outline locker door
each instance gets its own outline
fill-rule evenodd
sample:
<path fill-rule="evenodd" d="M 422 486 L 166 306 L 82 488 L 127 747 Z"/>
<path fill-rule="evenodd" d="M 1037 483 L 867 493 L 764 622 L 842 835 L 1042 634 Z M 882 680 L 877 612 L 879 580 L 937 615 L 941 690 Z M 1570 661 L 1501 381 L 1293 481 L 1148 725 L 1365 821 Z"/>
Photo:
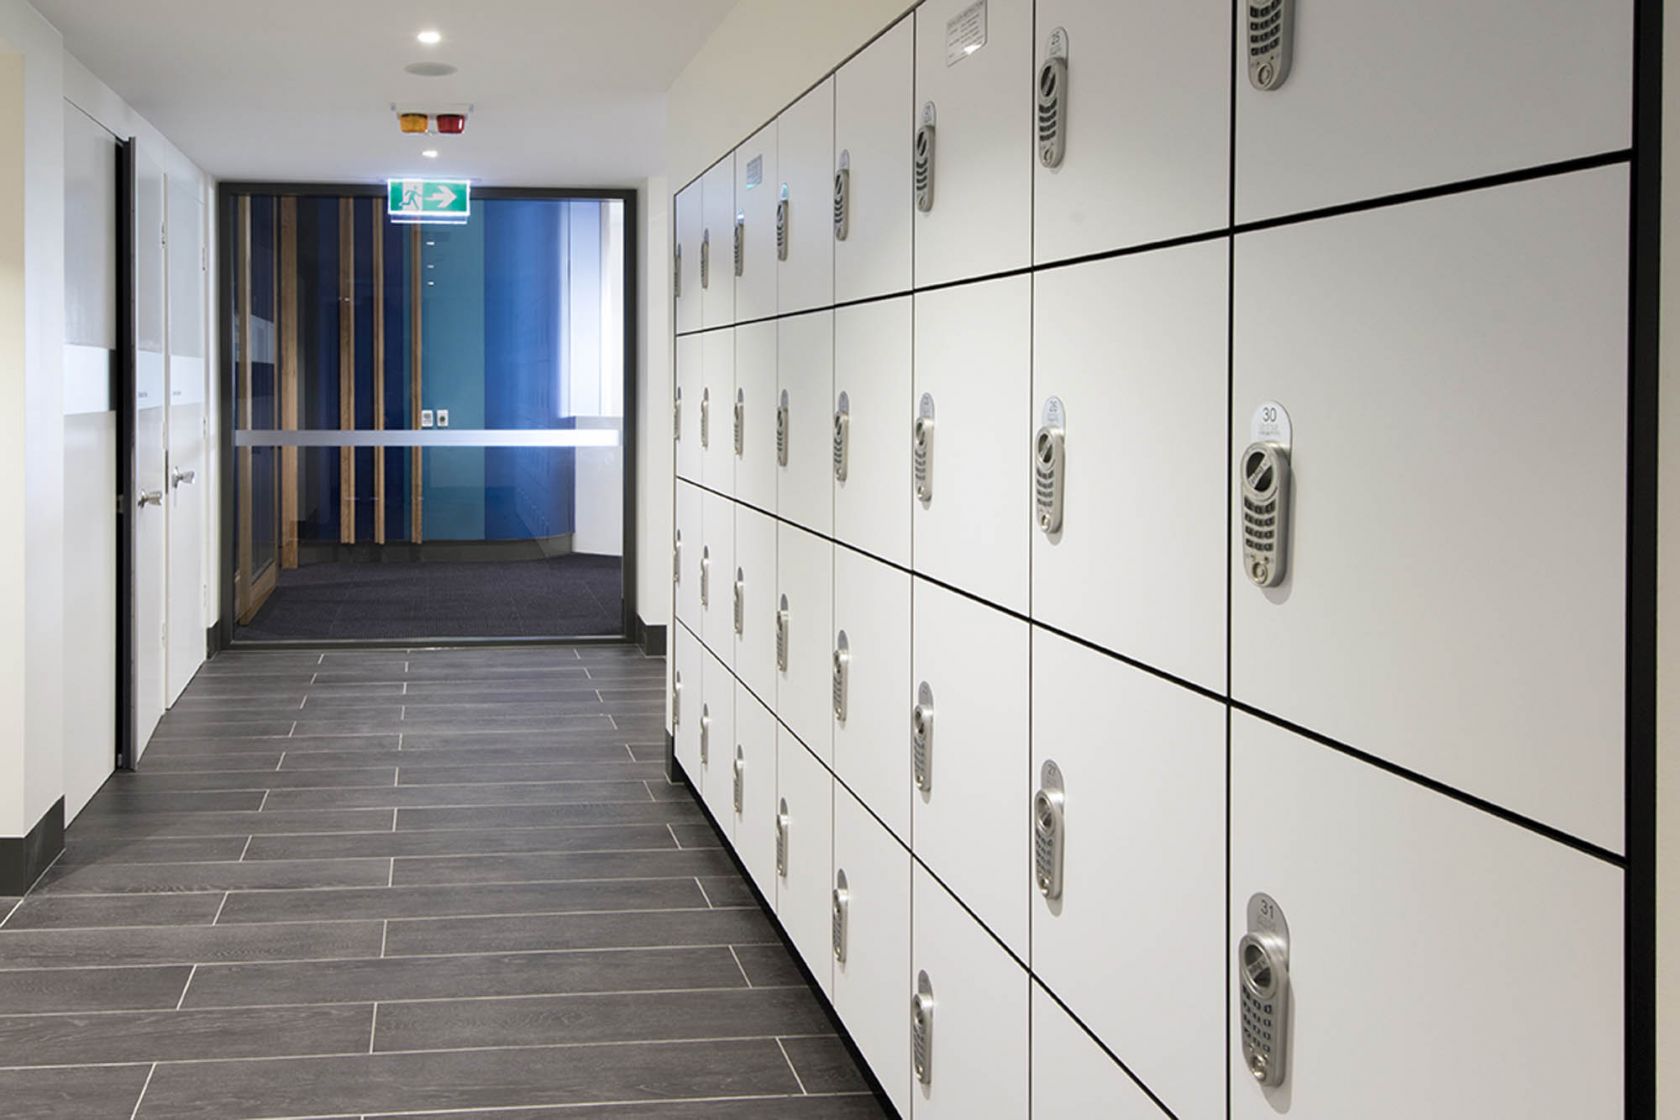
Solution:
<path fill-rule="evenodd" d="M 836 237 L 834 252 L 835 301 L 842 302 L 909 290 L 912 284 L 912 149 L 915 125 L 908 107 L 914 105 L 914 20 L 907 16 L 838 70 L 835 81 L 835 134 L 833 171 L 844 183 L 845 238 Z"/>
<path fill-rule="evenodd" d="M 1029 1105 L 1029 982 L 1027 973 L 919 864 L 914 870 L 912 977 L 907 993 L 931 995 L 926 1044 L 919 1046 L 912 1032 L 912 1115 L 915 1120 L 1025 1120 Z M 915 1060 L 925 1054 L 928 1066 L 918 1077 Z"/>
<path fill-rule="evenodd" d="M 729 783 L 729 793 L 734 847 L 759 892 L 769 901 L 776 897 L 777 883 L 776 864 L 777 756 L 775 716 L 749 691 L 738 683 L 736 697 L 736 728 Z"/>
<path fill-rule="evenodd" d="M 1019 612 L 1027 612 L 1032 523 L 1031 442 L 1036 423 L 1031 413 L 1031 279 L 1020 276 L 916 295 L 914 402 L 912 417 L 905 421 L 907 439 L 925 401 L 932 404 L 931 483 L 928 497 L 912 499 L 914 570 Z"/>
<path fill-rule="evenodd" d="M 1038 983 L 1032 987 L 1031 1063 L 1032 1115 L 1053 1118 L 1102 1117 L 1106 1120 L 1162 1120 L 1166 1115 Z"/>
<path fill-rule="evenodd" d="M 1410 4 L 1297 6 L 1292 64 L 1281 87 L 1265 93 L 1249 83 L 1245 50 L 1240 50 L 1237 76 L 1237 218 L 1243 222 L 1625 148 L 1631 143 L 1633 4 L 1623 0 L 1592 4 L 1492 0 L 1468 6 L 1451 0 L 1421 0 Z M 1239 27 L 1246 25 L 1245 0 L 1236 0 Z"/>
<path fill-rule="evenodd" d="M 833 781 L 828 769 L 785 728 L 778 726 L 776 734 L 778 798 L 777 810 L 783 834 L 784 859 L 775 892 L 777 914 L 792 943 L 825 994 L 832 996 L 834 957 L 832 950 L 831 893 L 833 865 Z"/>
<path fill-rule="evenodd" d="M 834 773 L 903 841 L 909 838 L 911 805 L 910 710 L 910 576 L 846 548 L 836 547 L 834 557 L 834 646 L 844 666 L 834 672 L 845 680 L 833 690 L 841 696 L 834 713 Z"/>
<path fill-rule="evenodd" d="M 697 330 L 702 326 L 702 290 L 700 282 L 700 249 L 704 219 L 701 182 L 697 180 L 675 195 L 675 244 L 679 257 L 673 272 L 677 289 L 674 299 L 675 311 L 675 331 L 679 334 Z"/>
<path fill-rule="evenodd" d="M 1623 846 L 1627 249 L 1627 172 L 1616 166 L 1239 236 L 1236 251 L 1235 448 L 1240 454 L 1258 404 L 1279 401 L 1293 419 L 1293 491 L 1287 575 L 1280 586 L 1264 590 L 1249 583 L 1237 555 L 1232 592 L 1232 689 L 1253 706 L 1615 851 Z M 1536 470 L 1549 457 L 1565 469 Z"/>
<path fill-rule="evenodd" d="M 702 447 L 700 428 L 700 406 L 705 387 L 702 369 L 703 337 L 698 335 L 677 337 L 674 344 L 675 388 L 677 396 L 674 407 L 676 473 L 680 477 L 697 483 L 704 482 Z"/>
<path fill-rule="evenodd" d="M 1060 150 L 1047 164 L 1042 135 L 1034 164 L 1034 254 L 1041 263 L 1223 228 L 1228 217 L 1230 113 L 1228 78 L 1231 44 L 1230 12 L 1215 1 L 1151 0 L 1123 5 L 1107 0 L 1037 0 L 1036 81 L 1045 84 L 1047 64 L 1060 57 L 1065 68 L 1046 94 L 1034 87 Z"/>
<path fill-rule="evenodd" d="M 736 460 L 734 474 L 735 496 L 742 502 L 769 513 L 777 512 L 777 464 L 777 325 L 773 322 L 763 322 L 735 328 L 735 401 L 741 411 L 741 453 Z M 733 442 L 735 417 L 730 413 L 728 435 Z"/>
<path fill-rule="evenodd" d="M 918 857 L 1019 957 L 1026 959 L 1029 896 L 1024 886 L 1031 878 L 1029 837 L 1024 807 L 1031 798 L 1029 743 L 1029 625 L 919 579 L 914 586 L 912 701 L 932 718 L 923 720 L 923 765 L 918 768 L 916 735 L 908 736 L 913 765 L 913 847 Z M 920 689 L 928 685 L 927 704 Z"/>
<path fill-rule="evenodd" d="M 1036 276 L 1033 399 L 1040 424 L 1051 397 L 1063 403 L 1060 529 L 1032 531 L 1032 617 L 1217 692 L 1223 691 L 1225 675 L 1225 562 L 1226 503 L 1228 242 L 1222 240 L 1043 272 Z"/>
<path fill-rule="evenodd" d="M 910 973 L 912 862 L 909 854 L 843 786 L 834 786 L 834 875 L 830 909 L 840 911 L 830 941 L 835 956 L 832 1002 L 840 1018 L 901 1118 L 911 1116 L 910 1030 L 907 1010 L 912 981 Z"/>
<path fill-rule="evenodd" d="M 833 302 L 834 250 L 832 166 L 834 162 L 834 80 L 826 79 L 782 114 L 777 124 L 780 220 L 786 250 L 778 249 L 778 311 L 783 314 L 827 306 Z"/>
<path fill-rule="evenodd" d="M 1239 1035 L 1231 1037 L 1232 1112 L 1236 1120 L 1275 1120 L 1281 1107 L 1300 1117 L 1359 1117 L 1363 1120 L 1468 1120 L 1475 1117 L 1619 1117 L 1623 1115 L 1623 874 L 1619 869 L 1239 712 L 1232 722 L 1231 919 L 1225 969 L 1233 973 L 1251 895 L 1266 891 L 1282 910 L 1289 930 L 1287 1080 L 1276 1088 L 1261 1088 L 1245 1071 Z"/>
<path fill-rule="evenodd" d="M 704 492 L 686 482 L 680 481 L 676 484 L 676 539 L 674 543 L 676 582 L 675 599 L 677 618 L 692 630 L 699 632 L 703 629 L 703 616 L 700 601 L 701 563 L 706 545 L 703 527 Z"/>
<path fill-rule="evenodd" d="M 701 289 L 702 325 L 707 328 L 726 326 L 735 322 L 735 278 L 733 268 L 733 233 L 736 209 L 733 156 L 726 156 L 705 173 L 701 181 L 703 205 L 700 290 Z"/>
<path fill-rule="evenodd" d="M 912 313 L 910 296 L 843 308 L 835 311 L 835 411 L 844 407 L 847 444 L 845 478 L 836 473 L 834 488 L 834 530 L 837 540 L 906 567 L 910 564 L 911 446 L 906 436 L 907 418 L 913 415 L 912 382 Z"/>
<path fill-rule="evenodd" d="M 702 612 L 701 636 L 708 648 L 728 666 L 734 662 L 733 592 L 734 575 L 736 568 L 734 542 L 736 507 L 732 500 L 708 493 L 704 495 L 702 514 L 703 542 L 700 573 Z"/>
<path fill-rule="evenodd" d="M 773 121 L 735 151 L 734 172 L 735 224 L 740 226 L 740 267 L 736 270 L 735 321 L 744 322 L 769 318 L 776 314 L 778 264 L 775 243 L 776 206 L 780 180 L 777 170 L 777 124 Z M 735 266 L 732 232 L 730 267 Z"/>
<path fill-rule="evenodd" d="M 703 383 L 698 427 L 701 447 L 701 479 L 708 488 L 731 496 L 734 492 L 733 406 L 735 401 L 735 331 L 725 328 L 700 335 Z"/>
<path fill-rule="evenodd" d="M 686 626 L 679 623 L 673 630 L 675 645 L 672 687 L 673 729 L 677 759 L 683 771 L 697 790 L 701 790 L 704 777 L 700 754 L 704 699 L 704 667 L 707 656 L 699 640 Z"/>
<path fill-rule="evenodd" d="M 729 669 L 709 651 L 703 651 L 703 679 L 700 738 L 700 786 L 706 807 L 725 836 L 732 836 L 732 761 L 736 742 L 735 721 L 736 681 Z"/>
<path fill-rule="evenodd" d="M 1032 135 L 1033 11 L 1031 0 L 927 0 L 916 11 L 916 77 L 913 121 L 918 130 L 926 124 L 929 103 L 933 108 L 931 207 L 918 202 L 914 218 L 914 268 L 917 287 L 1026 267 L 1031 261 L 1034 148 L 1028 138 Z"/>
<path fill-rule="evenodd" d="M 1182 1120 L 1211 1120 L 1224 1114 L 1225 1084 L 1220 1076 L 1227 958 L 1219 937 L 1225 910 L 1225 710 L 1221 704 L 1072 642 L 1036 630 L 1033 637 L 1032 768 L 1036 789 L 1051 790 L 1043 765 L 1053 761 L 1060 769 L 1059 892 L 1031 894 L 1033 972 Z"/>
<path fill-rule="evenodd" d="M 827 540 L 784 523 L 778 525 L 778 612 L 785 606 L 785 664 L 777 673 L 777 711 L 781 719 L 825 765 L 832 760 L 833 742 L 831 676 L 833 641 L 833 545 Z"/>
<path fill-rule="evenodd" d="M 739 626 L 735 634 L 734 668 L 741 680 L 761 699 L 774 704 L 777 684 L 776 654 L 777 560 L 777 523 L 769 516 L 738 506 L 735 515 L 735 561 L 734 578 L 738 579 L 740 599 Z"/>
<path fill-rule="evenodd" d="M 833 531 L 833 312 L 825 311 L 779 320 L 778 325 L 779 405 L 786 398 L 787 463 L 778 470 L 778 515 L 826 536 Z"/>

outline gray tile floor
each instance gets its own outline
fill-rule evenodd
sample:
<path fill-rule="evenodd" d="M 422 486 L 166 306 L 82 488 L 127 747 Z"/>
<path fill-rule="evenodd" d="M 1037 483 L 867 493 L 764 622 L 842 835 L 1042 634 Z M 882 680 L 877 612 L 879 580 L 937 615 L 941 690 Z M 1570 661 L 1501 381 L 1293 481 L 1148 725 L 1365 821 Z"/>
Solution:
<path fill-rule="evenodd" d="M 208 664 L 158 731 L 138 774 L 116 774 L 70 829 L 65 852 L 24 900 L 0 899 L 0 1115 L 12 1120 L 232 1120 L 422 1116 L 435 1120 L 860 1120 L 884 1115 L 801 975 L 690 795 L 662 778 L 664 662 L 618 646 L 505 650 L 229 653 Z"/>

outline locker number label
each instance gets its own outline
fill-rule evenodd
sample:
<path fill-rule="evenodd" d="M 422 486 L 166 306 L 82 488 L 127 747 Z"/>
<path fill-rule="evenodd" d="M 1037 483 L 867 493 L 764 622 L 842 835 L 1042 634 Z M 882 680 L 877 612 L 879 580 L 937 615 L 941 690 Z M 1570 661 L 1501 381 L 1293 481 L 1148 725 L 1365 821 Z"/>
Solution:
<path fill-rule="evenodd" d="M 1266 401 L 1255 410 L 1251 422 L 1251 443 L 1271 443 L 1280 445 L 1286 453 L 1292 449 L 1292 422 L 1287 410 L 1280 404 L 1274 401 Z"/>
<path fill-rule="evenodd" d="M 976 2 L 961 10 L 946 23 L 946 55 L 948 67 L 954 65 L 983 48 L 987 42 L 987 0 L 976 0 Z"/>
<path fill-rule="evenodd" d="M 747 165 L 745 175 L 745 189 L 752 189 L 763 183 L 763 156 L 759 155 L 750 160 Z"/>

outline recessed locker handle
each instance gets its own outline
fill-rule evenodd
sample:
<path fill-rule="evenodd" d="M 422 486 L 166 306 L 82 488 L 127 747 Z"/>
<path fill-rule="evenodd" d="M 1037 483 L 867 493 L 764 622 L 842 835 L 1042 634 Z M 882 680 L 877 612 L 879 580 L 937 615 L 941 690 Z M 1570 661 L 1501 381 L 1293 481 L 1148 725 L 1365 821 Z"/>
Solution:
<path fill-rule="evenodd" d="M 931 1085 L 933 1069 L 932 1065 L 933 1019 L 935 1004 L 930 978 L 925 970 L 919 973 L 916 991 L 911 1000 L 911 1031 L 913 1070 L 918 1082 L 924 1085 Z"/>

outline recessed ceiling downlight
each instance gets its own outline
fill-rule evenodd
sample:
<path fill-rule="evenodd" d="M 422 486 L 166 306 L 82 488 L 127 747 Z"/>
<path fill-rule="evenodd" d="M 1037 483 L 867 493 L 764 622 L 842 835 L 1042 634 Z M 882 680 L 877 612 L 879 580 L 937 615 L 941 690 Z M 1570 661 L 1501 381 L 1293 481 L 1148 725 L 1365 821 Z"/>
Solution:
<path fill-rule="evenodd" d="M 423 77 L 445 77 L 457 73 L 458 68 L 453 65 L 441 62 L 429 61 L 421 61 L 407 65 L 404 70 L 411 75 Z"/>
<path fill-rule="evenodd" d="M 417 41 L 424 45 L 431 46 L 439 44 L 442 39 L 441 33 L 435 29 L 423 29 L 417 35 Z"/>

